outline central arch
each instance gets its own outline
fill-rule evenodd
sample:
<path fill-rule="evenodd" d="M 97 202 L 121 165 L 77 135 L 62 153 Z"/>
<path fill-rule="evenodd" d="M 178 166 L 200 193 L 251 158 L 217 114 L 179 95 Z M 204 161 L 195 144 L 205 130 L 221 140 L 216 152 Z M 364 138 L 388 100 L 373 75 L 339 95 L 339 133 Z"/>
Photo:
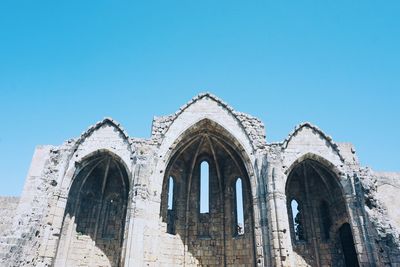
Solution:
<path fill-rule="evenodd" d="M 166 168 L 163 185 L 161 212 L 162 219 L 167 224 L 166 233 L 173 235 L 179 235 L 187 249 L 185 250 L 184 265 L 213 266 L 255 266 L 254 225 L 252 196 L 249 176 L 240 145 L 224 128 L 210 120 L 203 120 L 186 131 L 179 140 Z M 240 198 L 240 206 L 236 203 Z M 237 188 L 240 183 L 240 190 Z M 169 188 L 172 184 L 174 188 Z"/>

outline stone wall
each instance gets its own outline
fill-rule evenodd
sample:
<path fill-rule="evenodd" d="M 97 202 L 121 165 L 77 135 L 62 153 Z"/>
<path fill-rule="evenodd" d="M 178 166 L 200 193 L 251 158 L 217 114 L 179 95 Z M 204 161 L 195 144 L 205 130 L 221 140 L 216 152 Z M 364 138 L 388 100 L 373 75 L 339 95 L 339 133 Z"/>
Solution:
<path fill-rule="evenodd" d="M 143 139 L 129 137 L 119 123 L 107 118 L 92 126 L 77 138 L 69 140 L 59 146 L 41 146 L 36 149 L 18 206 L 18 198 L 0 198 L 0 207 L 7 201 L 13 201 L 4 212 L 0 225 L 7 235 L 0 238 L 0 266 L 69 266 L 73 265 L 110 266 L 263 266 L 343 266 L 345 258 L 339 232 L 343 225 L 354 239 L 350 242 L 360 266 L 400 266 L 400 216 L 398 207 L 400 191 L 400 174 L 376 173 L 359 165 L 355 150 L 351 144 L 335 142 L 321 130 L 309 123 L 300 124 L 283 142 L 268 144 L 265 139 L 265 130 L 261 121 L 249 115 L 238 112 L 212 94 L 200 94 L 173 114 L 153 119 L 151 138 Z M 199 214 L 199 165 L 204 159 L 210 164 L 210 212 Z M 296 242 L 290 203 L 292 197 L 297 197 L 304 202 L 305 232 L 308 238 L 302 242 Z M 234 181 L 239 177 L 243 179 L 244 221 L 244 234 L 240 236 L 236 230 Z M 169 176 L 174 176 L 176 184 L 174 207 L 172 211 L 167 210 Z M 99 157 L 111 158 L 117 162 L 113 167 L 103 165 L 98 173 L 94 165 Z M 322 215 L 320 204 L 326 197 L 329 216 Z M 298 171 L 300 165 L 313 161 L 305 175 Z M 109 167 L 114 177 L 113 184 L 105 183 Z M 300 190 L 305 180 L 309 180 L 308 194 Z M 327 216 L 331 219 L 331 226 L 326 228 L 323 223 Z M 117 196 L 122 192 L 125 197 L 120 203 Z M 292 174 L 297 172 L 298 177 L 290 182 Z"/>
<path fill-rule="evenodd" d="M 400 209 L 399 204 L 400 198 L 399 194 L 400 188 L 400 173 L 389 173 L 375 172 L 375 176 L 377 177 L 376 184 L 376 195 L 378 200 L 383 204 L 384 204 L 387 212 L 388 218 L 391 222 L 393 224 L 393 228 L 400 229 Z"/>
<path fill-rule="evenodd" d="M 0 197 L 0 235 L 3 235 L 10 231 L 12 227 L 14 216 L 15 218 L 16 211 L 19 201 L 19 197 L 13 197 L 9 196 L 11 197 Z"/>

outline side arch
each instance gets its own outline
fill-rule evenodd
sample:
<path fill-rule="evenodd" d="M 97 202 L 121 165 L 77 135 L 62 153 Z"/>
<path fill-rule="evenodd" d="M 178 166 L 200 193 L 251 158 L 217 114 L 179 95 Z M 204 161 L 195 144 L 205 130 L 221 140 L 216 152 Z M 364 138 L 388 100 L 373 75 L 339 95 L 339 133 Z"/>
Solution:
<path fill-rule="evenodd" d="M 62 174 L 57 182 L 60 186 L 60 194 L 66 196 L 68 192 L 68 188 L 71 184 L 71 180 L 74 176 L 77 168 L 84 162 L 86 158 L 91 157 L 96 154 L 104 152 L 115 155 L 124 164 L 128 171 L 128 173 L 132 173 L 133 157 L 135 152 L 130 139 L 128 135 L 118 122 L 110 118 L 105 118 L 89 128 L 84 132 L 80 136 L 73 144 L 67 157 L 65 160 L 66 164 L 62 170 Z"/>
<path fill-rule="evenodd" d="M 324 157 L 312 152 L 307 152 L 302 155 L 296 159 L 291 163 L 289 167 L 285 168 L 284 172 L 287 178 L 293 169 L 304 161 L 308 160 L 312 160 L 319 163 L 325 168 L 334 174 L 337 179 L 337 180 L 340 184 L 340 180 L 339 180 L 343 173 L 343 171 L 339 168 L 332 162 Z"/>
<path fill-rule="evenodd" d="M 89 266 L 95 265 L 108 266 L 119 266 L 123 264 L 125 252 L 125 242 L 127 238 L 128 220 L 128 213 L 130 202 L 130 189 L 129 172 L 121 159 L 112 153 L 104 151 L 98 151 L 82 159 L 71 181 L 67 197 L 61 228 L 61 233 L 54 265 L 61 266 L 74 266 L 83 264 Z"/>
<path fill-rule="evenodd" d="M 74 182 L 77 175 L 81 170 L 85 168 L 93 162 L 106 155 L 110 156 L 114 160 L 120 164 L 126 170 L 129 183 L 131 184 L 133 183 L 132 179 L 131 164 L 122 159 L 122 157 L 107 148 L 101 148 L 84 155 L 80 156 L 78 160 L 74 160 L 69 163 L 69 167 L 66 172 L 65 176 L 61 185 L 61 189 L 64 194 L 69 194 L 71 187 Z"/>
<path fill-rule="evenodd" d="M 333 164 L 323 158 L 311 153 L 308 153 L 297 159 L 286 171 L 287 177 L 285 184 L 285 190 L 291 237 L 293 249 L 297 262 L 312 266 L 322 266 L 326 265 L 337 266 L 347 266 L 343 254 L 341 240 L 338 236 L 340 227 L 345 223 L 349 224 L 353 221 L 351 217 L 347 195 L 340 180 L 342 176 L 341 171 Z M 295 198 L 301 208 L 301 215 L 296 216 L 290 201 Z M 297 233 L 298 230 L 294 216 L 301 218 L 302 233 Z M 296 237 L 300 234 L 304 235 L 304 240 L 300 240 Z M 324 210 L 320 209 L 324 206 Z"/>

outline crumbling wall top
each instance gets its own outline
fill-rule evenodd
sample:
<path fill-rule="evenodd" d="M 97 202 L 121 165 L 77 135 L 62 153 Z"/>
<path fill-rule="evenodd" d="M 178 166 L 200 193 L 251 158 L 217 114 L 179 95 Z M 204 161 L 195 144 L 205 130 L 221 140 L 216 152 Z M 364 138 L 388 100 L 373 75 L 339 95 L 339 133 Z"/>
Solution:
<path fill-rule="evenodd" d="M 152 127 L 152 139 L 155 143 L 160 144 L 164 136 L 169 129 L 172 124 L 180 115 L 192 105 L 204 98 L 208 98 L 216 102 L 220 106 L 231 114 L 232 114 L 247 135 L 254 149 L 263 149 L 266 145 L 266 141 L 265 128 L 261 120 L 247 114 L 235 111 L 232 107 L 214 95 L 208 92 L 206 93 L 202 93 L 193 98 L 187 103 L 180 107 L 178 111 L 171 115 L 167 116 L 158 117 L 154 117 Z"/>
<path fill-rule="evenodd" d="M 75 144 L 75 148 L 76 148 L 82 143 L 83 143 L 86 138 L 90 136 L 93 132 L 97 130 L 103 126 L 108 124 L 116 128 L 129 143 L 130 144 L 132 144 L 128 134 L 127 133 L 120 123 L 109 117 L 105 117 L 104 119 L 91 126 L 85 131 L 84 131 L 76 141 Z"/>
<path fill-rule="evenodd" d="M 312 124 L 309 122 L 303 122 L 296 126 L 294 129 L 282 143 L 282 148 L 284 149 L 288 148 L 288 146 L 294 137 L 296 137 L 301 130 L 305 128 L 309 128 L 323 139 L 326 140 L 327 144 L 334 150 L 339 157 L 342 162 L 346 161 L 345 160 L 345 159 L 342 154 L 341 154 L 339 145 L 334 142 L 331 136 L 326 135 L 323 131 L 316 126 Z"/>

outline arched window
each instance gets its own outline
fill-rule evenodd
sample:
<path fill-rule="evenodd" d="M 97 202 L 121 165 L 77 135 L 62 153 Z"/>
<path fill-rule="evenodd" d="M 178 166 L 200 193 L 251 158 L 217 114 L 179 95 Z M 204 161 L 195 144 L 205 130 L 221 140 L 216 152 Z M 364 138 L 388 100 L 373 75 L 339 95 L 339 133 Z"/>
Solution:
<path fill-rule="evenodd" d="M 174 178 L 171 176 L 170 175 L 168 182 L 168 197 L 167 220 L 167 233 L 174 234 L 175 234 L 175 220 L 174 193 L 175 188 L 174 187 Z"/>
<path fill-rule="evenodd" d="M 295 199 L 294 198 L 291 202 L 291 206 L 293 223 L 293 230 L 295 234 L 295 239 L 298 241 L 303 241 L 305 240 L 304 233 L 302 218 L 301 210 L 301 206 L 297 200 Z"/>
<path fill-rule="evenodd" d="M 204 161 L 202 161 L 200 165 L 200 213 L 209 213 L 209 166 L 208 162 Z"/>
<path fill-rule="evenodd" d="M 332 223 L 329 211 L 329 206 L 327 202 L 326 201 L 322 201 L 320 206 L 320 210 L 322 229 L 322 237 L 324 240 L 328 240 L 330 237 L 330 230 Z"/>
<path fill-rule="evenodd" d="M 168 210 L 173 210 L 174 202 L 173 204 L 174 196 L 174 182 L 173 177 L 169 177 L 168 190 Z"/>
<path fill-rule="evenodd" d="M 242 180 L 241 178 L 237 178 L 235 185 L 235 190 L 236 208 L 236 212 L 235 210 L 236 216 L 236 235 L 243 235 L 244 233 L 244 217 L 243 198 L 243 193 Z"/>

